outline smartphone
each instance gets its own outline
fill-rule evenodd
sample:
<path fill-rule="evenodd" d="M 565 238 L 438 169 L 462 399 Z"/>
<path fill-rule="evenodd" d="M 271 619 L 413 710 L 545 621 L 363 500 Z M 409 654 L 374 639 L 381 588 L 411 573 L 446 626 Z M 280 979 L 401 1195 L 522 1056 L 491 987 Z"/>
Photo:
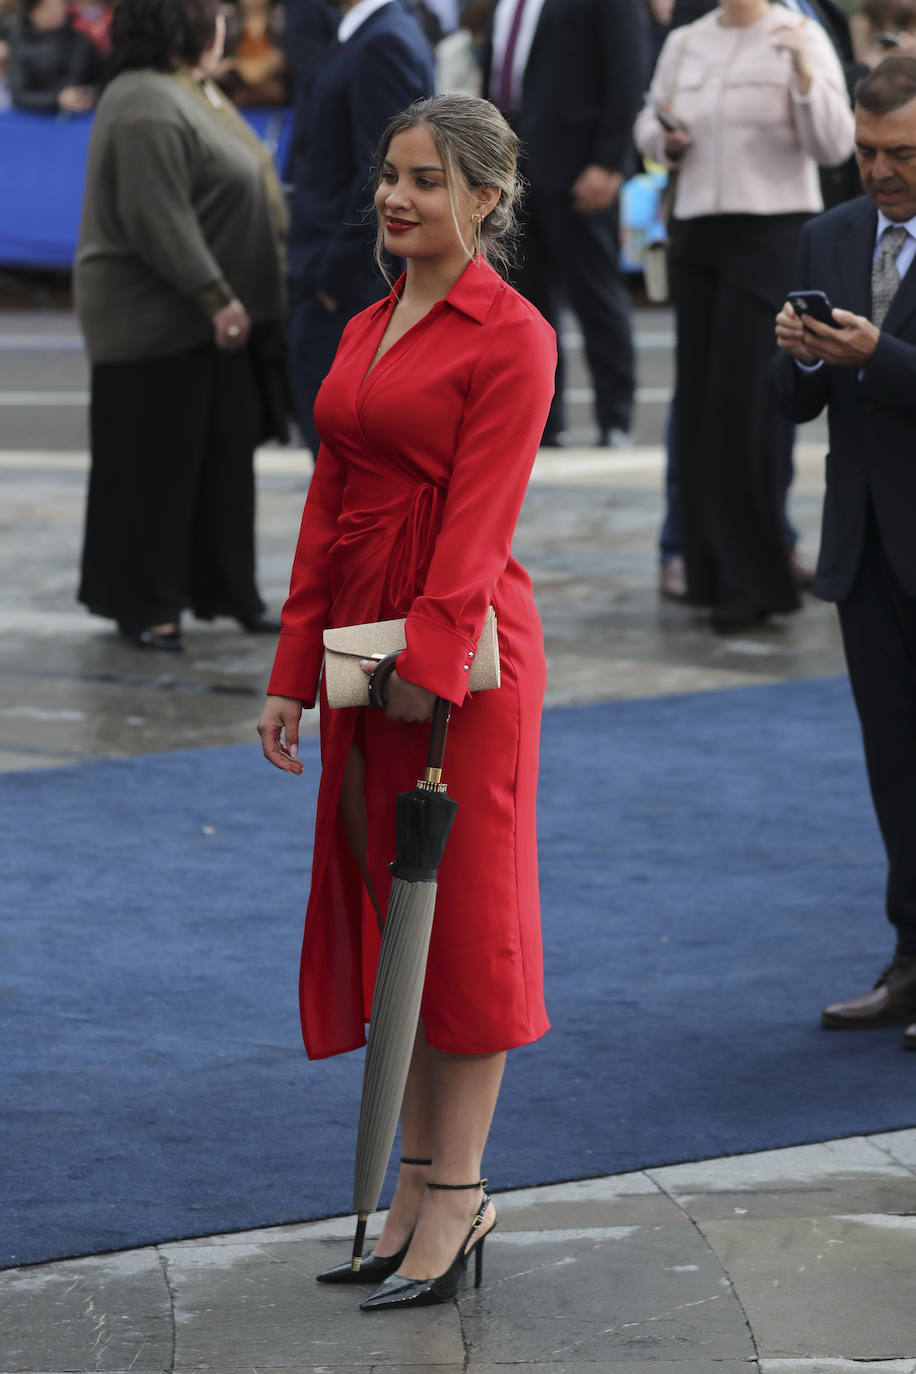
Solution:
<path fill-rule="evenodd" d="M 653 106 L 654 112 L 660 123 L 665 130 L 669 132 L 687 132 L 687 127 L 685 123 L 673 114 L 673 113 L 658 102 L 654 102 Z"/>
<path fill-rule="evenodd" d="M 798 317 L 807 314 L 819 322 L 834 328 L 843 328 L 832 317 L 831 312 L 833 307 L 825 293 L 819 290 L 796 290 L 788 292 L 788 299 Z"/>

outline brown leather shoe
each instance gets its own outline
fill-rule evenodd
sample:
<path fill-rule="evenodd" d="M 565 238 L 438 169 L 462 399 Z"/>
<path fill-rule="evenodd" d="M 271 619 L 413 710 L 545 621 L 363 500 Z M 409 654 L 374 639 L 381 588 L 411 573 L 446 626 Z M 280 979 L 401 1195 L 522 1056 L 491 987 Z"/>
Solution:
<path fill-rule="evenodd" d="M 861 1029 L 894 1025 L 911 1020 L 916 1014 L 916 956 L 898 953 L 880 976 L 872 991 L 861 996 L 829 1005 L 821 1014 L 821 1025 L 826 1028 L 839 1029 Z"/>
<path fill-rule="evenodd" d="M 903 1048 L 916 1051 L 916 1022 L 905 1029 L 903 1037 Z"/>

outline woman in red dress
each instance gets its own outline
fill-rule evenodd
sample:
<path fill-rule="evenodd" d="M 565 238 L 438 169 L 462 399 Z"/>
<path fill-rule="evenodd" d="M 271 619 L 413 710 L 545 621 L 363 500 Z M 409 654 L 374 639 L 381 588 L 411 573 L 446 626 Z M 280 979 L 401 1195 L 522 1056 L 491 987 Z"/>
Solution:
<path fill-rule="evenodd" d="M 488 265 L 512 224 L 518 140 L 488 101 L 451 96 L 420 102 L 393 120 L 382 139 L 376 194 L 380 245 L 407 260 L 407 270 L 386 299 L 351 319 L 315 406 L 322 441 L 306 503 L 268 700 L 259 728 L 266 757 L 279 768 L 296 774 L 299 716 L 318 699 L 324 628 L 405 616 L 407 646 L 389 683 L 387 712 L 329 709 L 321 692 L 322 772 L 300 982 L 303 1034 L 310 1057 L 330 1056 L 364 1044 L 395 842 L 394 798 L 423 774 L 434 697 L 454 702 L 447 751 L 448 792 L 461 804 L 441 867 L 418 1037 L 400 1115 L 404 1155 L 397 1188 L 375 1253 L 364 1258 L 358 1280 L 385 1280 L 363 1307 L 422 1305 L 452 1297 L 470 1252 L 495 1224 L 495 1210 L 480 1182 L 481 1161 L 508 1050 L 545 1034 L 536 842 L 536 782 L 545 668 L 542 634 L 528 575 L 511 556 L 512 539 L 552 394 L 557 349 L 552 328 Z M 502 681 L 499 690 L 468 693 L 469 666 L 490 603 L 496 610 Z M 344 1264 L 320 1278 L 344 1283 L 354 1276 Z"/>

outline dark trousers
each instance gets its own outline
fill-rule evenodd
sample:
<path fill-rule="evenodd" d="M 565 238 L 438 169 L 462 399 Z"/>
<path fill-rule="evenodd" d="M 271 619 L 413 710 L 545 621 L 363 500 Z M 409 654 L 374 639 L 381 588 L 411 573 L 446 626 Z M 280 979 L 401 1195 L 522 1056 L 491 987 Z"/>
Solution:
<path fill-rule="evenodd" d="M 916 599 L 905 592 L 884 554 L 873 512 L 869 510 L 862 560 L 853 588 L 838 608 L 849 675 L 862 730 L 870 790 L 888 858 L 886 905 L 888 918 L 896 928 L 899 949 L 916 956 Z"/>
<path fill-rule="evenodd" d="M 679 482 L 677 455 L 674 439 L 674 418 L 676 403 L 676 396 L 669 408 L 665 428 L 666 461 L 665 484 L 665 507 L 659 538 L 660 559 L 664 562 L 683 555 L 683 543 L 681 528 Z M 788 496 L 794 477 L 794 446 L 796 429 L 795 425 L 787 425 L 784 468 L 783 472 L 784 480 L 783 537 L 787 550 L 795 550 L 800 535 L 788 516 Z"/>
<path fill-rule="evenodd" d="M 93 611 L 133 630 L 177 620 L 186 605 L 205 618 L 222 613 L 251 619 L 265 610 L 255 583 L 253 456 L 260 430 L 261 414 L 248 349 L 229 354 L 210 345 L 163 358 L 93 365 L 90 418 L 92 461 L 86 517 L 79 599 Z"/>
<path fill-rule="evenodd" d="M 681 522 L 689 600 L 728 616 L 791 611 L 799 606 L 786 552 L 784 533 L 784 477 L 787 428 L 768 391 L 768 362 L 774 350 L 774 317 L 791 283 L 803 215 L 723 215 L 673 222 L 671 263 L 673 296 L 677 314 L 675 441 L 679 473 Z"/>
<path fill-rule="evenodd" d="M 290 329 L 290 363 L 293 392 L 303 438 L 313 455 L 317 455 L 319 439 L 314 423 L 313 410 L 318 391 L 331 366 L 346 323 L 354 315 L 385 296 L 387 288 L 382 277 L 373 271 L 354 278 L 345 296 L 337 302 L 335 311 L 328 311 L 315 292 L 294 283 L 292 289 L 293 308 Z"/>
<path fill-rule="evenodd" d="M 619 265 L 619 220 L 617 207 L 586 216 L 575 211 L 568 193 L 540 193 L 532 186 L 526 199 L 517 254 L 518 264 L 512 282 L 557 329 L 559 318 L 558 296 L 562 291 L 580 322 L 596 399 L 596 415 L 600 430 L 615 428 L 630 432 L 636 375 L 628 293 Z M 558 363 L 555 394 L 546 428 L 554 433 L 567 427 L 563 397 L 565 373 L 561 348 Z"/>

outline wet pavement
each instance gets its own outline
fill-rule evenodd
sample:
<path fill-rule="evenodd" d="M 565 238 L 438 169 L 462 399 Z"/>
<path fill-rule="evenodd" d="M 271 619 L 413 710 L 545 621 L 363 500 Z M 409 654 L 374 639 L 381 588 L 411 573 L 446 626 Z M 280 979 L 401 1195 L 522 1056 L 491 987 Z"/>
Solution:
<path fill-rule="evenodd" d="M 457 1303 L 410 1314 L 359 1314 L 355 1293 L 316 1285 L 312 1276 L 347 1250 L 350 1218 L 178 1243 L 0 1273 L 0 1374 L 103 1370 L 136 1374 L 286 1370 L 287 1374 L 540 1370 L 563 1374 L 744 1374 L 829 1374 L 870 1369 L 916 1374 L 916 1131 L 903 1131 L 499 1195 L 500 1226 L 487 1246 L 484 1286 L 464 1289 Z M 126 645 L 73 601 L 85 489 L 85 364 L 67 311 L 0 313 L 0 771 L 62 765 L 88 758 L 252 741 L 272 656 L 273 640 L 244 634 L 230 621 L 186 625 L 188 649 L 181 657 L 151 654 Z M 532 574 L 547 639 L 550 705 L 774 682 L 843 671 L 833 609 L 807 599 L 802 612 L 745 637 L 719 639 L 700 614 L 659 599 L 656 546 L 664 456 L 661 446 L 670 380 L 671 318 L 666 310 L 637 312 L 640 393 L 634 450 L 590 449 L 589 391 L 579 358 L 569 372 L 574 448 L 539 455 L 514 547 Z M 261 588 L 273 609 L 282 603 L 311 462 L 305 451 L 265 449 L 257 457 Z M 816 551 L 825 434 L 817 423 L 800 433 L 792 510 L 808 555 Z"/>

